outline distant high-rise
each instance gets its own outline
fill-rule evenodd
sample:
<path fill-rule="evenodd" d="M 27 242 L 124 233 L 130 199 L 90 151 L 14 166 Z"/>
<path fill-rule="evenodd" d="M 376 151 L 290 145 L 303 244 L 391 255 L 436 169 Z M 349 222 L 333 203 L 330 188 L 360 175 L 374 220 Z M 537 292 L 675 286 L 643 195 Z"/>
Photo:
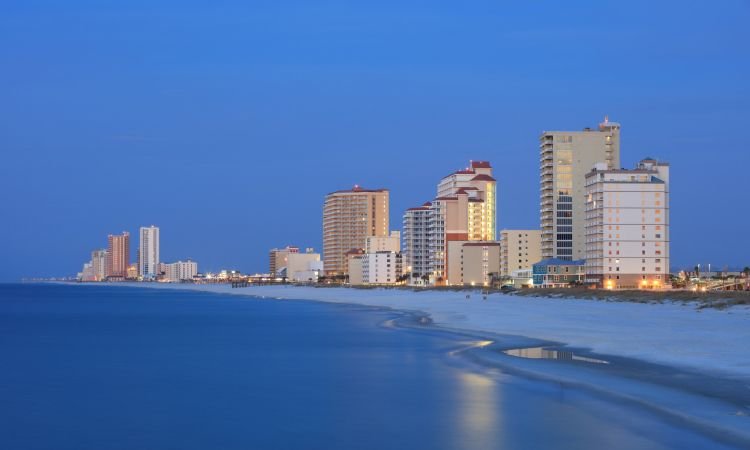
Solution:
<path fill-rule="evenodd" d="M 403 241 L 402 245 L 404 273 L 408 274 L 408 284 L 419 285 L 424 284 L 432 274 L 432 266 L 431 262 L 429 232 L 428 226 L 431 215 L 431 203 L 427 201 L 424 205 L 407 209 L 403 217 Z"/>
<path fill-rule="evenodd" d="M 106 279 L 107 273 L 107 257 L 108 253 L 106 249 L 100 249 L 92 252 L 92 268 L 95 280 L 96 281 L 102 281 Z"/>
<path fill-rule="evenodd" d="M 154 278 L 158 275 L 157 266 L 160 261 L 160 232 L 159 227 L 153 226 L 140 228 L 140 236 L 138 252 L 138 275 L 145 279 L 150 279 Z"/>
<path fill-rule="evenodd" d="M 323 215 L 323 250 L 324 268 L 326 275 L 342 275 L 348 273 L 348 261 L 345 253 L 353 249 L 364 249 L 366 245 L 366 237 L 371 236 L 387 237 L 389 232 L 389 191 L 385 189 L 370 190 L 356 186 L 352 189 L 334 192 L 327 195 L 325 201 Z"/>
<path fill-rule="evenodd" d="M 534 264 L 542 260 L 541 253 L 541 230 L 501 230 L 500 235 L 500 277 L 510 277 L 514 271 L 529 269 L 530 270 Z"/>
<path fill-rule="evenodd" d="M 604 163 L 608 169 L 620 169 L 620 124 L 608 121 L 606 117 L 599 127 L 598 131 L 587 128 L 580 132 L 562 131 L 544 131 L 540 137 L 540 221 L 542 232 L 542 259 L 555 258 L 568 260 L 585 258 L 585 176 L 596 163 Z"/>
<path fill-rule="evenodd" d="M 108 235 L 107 265 L 107 278 L 118 279 L 125 279 L 127 276 L 127 271 L 129 263 L 129 249 L 130 245 L 128 232 L 123 232 L 123 235 Z"/>

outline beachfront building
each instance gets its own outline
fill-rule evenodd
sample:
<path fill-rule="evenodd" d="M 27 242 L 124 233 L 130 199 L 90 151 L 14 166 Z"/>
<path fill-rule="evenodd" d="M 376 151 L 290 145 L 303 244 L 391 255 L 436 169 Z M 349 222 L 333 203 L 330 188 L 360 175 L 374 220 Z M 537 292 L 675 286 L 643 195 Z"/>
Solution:
<path fill-rule="evenodd" d="M 534 264 L 532 268 L 533 286 L 539 288 L 563 288 L 581 284 L 583 283 L 585 275 L 583 260 L 567 260 L 555 258 L 546 259 Z"/>
<path fill-rule="evenodd" d="M 486 161 L 471 161 L 469 167 L 456 171 L 441 179 L 438 184 L 436 198 L 420 207 L 408 209 L 404 216 L 404 250 L 410 283 L 427 278 L 430 284 L 443 284 L 448 282 L 447 275 L 449 263 L 448 246 L 450 242 L 471 241 L 496 241 L 496 181 L 493 177 L 491 164 Z M 425 255 L 430 256 L 425 262 Z"/>
<path fill-rule="evenodd" d="M 369 236 L 366 238 L 365 249 L 365 253 L 373 253 L 383 251 L 401 253 L 401 233 L 398 231 L 391 231 L 390 236 Z"/>
<path fill-rule="evenodd" d="M 288 254 L 286 260 L 286 266 L 284 270 L 286 278 L 294 282 L 316 282 L 323 272 L 323 266 L 319 252 L 315 253 L 313 248 L 307 248 L 304 253 L 297 252 Z"/>
<path fill-rule="evenodd" d="M 541 230 L 511 230 L 505 229 L 500 232 L 500 278 L 510 278 L 514 271 L 530 270 L 533 264 L 541 260 Z"/>
<path fill-rule="evenodd" d="M 499 276 L 500 266 L 500 243 L 495 241 L 449 241 L 447 250 L 448 258 L 447 284 L 451 285 L 478 286 L 488 286 L 494 277 Z"/>
<path fill-rule="evenodd" d="M 432 268 L 429 244 L 428 224 L 431 212 L 431 203 L 427 201 L 424 205 L 407 209 L 403 217 L 403 239 L 402 243 L 403 261 L 404 272 L 407 276 L 407 282 L 411 285 L 424 285 L 429 279 L 432 272 Z"/>
<path fill-rule="evenodd" d="M 348 272 L 347 275 L 348 283 L 351 285 L 360 285 L 364 284 L 363 267 L 364 249 L 352 249 L 346 253 L 347 268 Z"/>
<path fill-rule="evenodd" d="M 325 274 L 333 276 L 346 275 L 348 271 L 347 252 L 353 249 L 364 249 L 366 245 L 366 238 L 370 236 L 389 237 L 389 191 L 385 189 L 365 189 L 355 185 L 353 189 L 333 192 L 326 196 L 323 213 L 323 257 Z"/>
<path fill-rule="evenodd" d="M 299 254 L 299 247 L 288 246 L 280 249 L 278 248 L 271 249 L 269 253 L 269 273 L 272 278 L 277 278 L 279 270 L 285 268 L 287 265 L 287 259 L 290 254 Z"/>
<path fill-rule="evenodd" d="M 600 288 L 661 288 L 667 285 L 670 271 L 669 212 L 669 164 L 646 158 L 638 163 L 634 169 L 609 169 L 603 164 L 597 164 L 586 176 L 587 201 L 586 206 L 586 282 Z"/>
<path fill-rule="evenodd" d="M 158 227 L 152 225 L 148 227 L 140 227 L 138 254 L 138 275 L 143 279 L 155 279 L 158 274 L 157 270 L 157 266 L 160 261 L 160 231 Z"/>
<path fill-rule="evenodd" d="M 107 279 L 123 281 L 127 276 L 127 271 L 129 264 L 130 255 L 129 251 L 130 247 L 129 236 L 129 232 L 124 232 L 120 235 L 108 235 L 107 261 L 106 265 L 107 269 Z"/>
<path fill-rule="evenodd" d="M 378 251 L 373 253 L 366 253 L 359 258 L 362 273 L 361 284 L 368 285 L 391 285 L 399 283 L 402 272 L 402 254 L 390 251 Z M 350 278 L 350 284 L 357 284 L 352 282 Z"/>
<path fill-rule="evenodd" d="M 620 125 L 605 118 L 597 130 L 587 128 L 582 131 L 544 131 L 540 137 L 540 222 L 542 233 L 542 258 L 581 259 L 585 257 L 585 176 L 596 163 L 604 163 L 608 169 L 620 169 Z"/>
<path fill-rule="evenodd" d="M 105 281 L 107 274 L 107 249 L 98 249 L 93 251 L 91 255 L 91 259 L 94 281 Z"/>
<path fill-rule="evenodd" d="M 165 265 L 165 280 L 169 282 L 178 282 L 191 281 L 198 272 L 198 267 L 196 262 L 191 260 L 179 261 Z"/>

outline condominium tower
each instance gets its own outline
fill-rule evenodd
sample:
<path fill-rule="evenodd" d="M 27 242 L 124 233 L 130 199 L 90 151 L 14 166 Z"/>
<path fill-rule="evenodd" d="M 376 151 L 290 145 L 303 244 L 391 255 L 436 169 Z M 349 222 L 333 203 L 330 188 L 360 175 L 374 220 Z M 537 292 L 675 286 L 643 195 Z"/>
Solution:
<path fill-rule="evenodd" d="M 153 226 L 140 228 L 140 237 L 138 253 L 138 275 L 146 279 L 155 278 L 157 275 L 157 266 L 160 261 L 160 228 Z"/>
<path fill-rule="evenodd" d="M 334 192 L 327 195 L 324 203 L 323 220 L 323 250 L 324 268 L 326 275 L 345 275 L 348 271 L 348 261 L 345 253 L 353 249 L 364 249 L 366 244 L 366 237 L 371 236 L 387 237 L 389 232 L 389 191 L 385 189 L 366 189 L 356 186 L 352 189 Z"/>
<path fill-rule="evenodd" d="M 130 256 L 129 251 L 130 245 L 128 232 L 123 232 L 123 235 L 108 235 L 107 263 L 107 277 L 115 279 L 126 279 Z"/>
<path fill-rule="evenodd" d="M 660 288 L 666 284 L 670 270 L 669 211 L 669 164 L 646 157 L 632 170 L 608 169 L 604 163 L 597 164 L 586 176 L 587 201 L 586 206 L 586 246 L 585 281 L 601 288 Z"/>
<path fill-rule="evenodd" d="M 585 175 L 598 163 L 604 163 L 607 169 L 620 169 L 620 125 L 605 119 L 596 131 L 588 128 L 578 132 L 564 131 L 545 131 L 540 137 L 540 166 L 541 184 L 540 221 L 542 233 L 542 258 L 576 259 L 585 258 Z"/>
<path fill-rule="evenodd" d="M 467 241 L 496 241 L 496 181 L 493 177 L 491 163 L 484 161 L 471 161 L 469 167 L 452 173 L 439 181 L 437 188 L 437 197 L 420 207 L 407 209 L 403 219 L 404 227 L 403 248 L 406 268 L 410 273 L 409 281 L 413 284 L 419 283 L 422 277 L 428 276 L 433 283 L 447 281 L 447 270 L 449 263 L 448 251 L 450 242 Z"/>
<path fill-rule="evenodd" d="M 108 253 L 106 249 L 99 249 L 93 251 L 91 255 L 92 270 L 94 275 L 95 281 L 102 281 L 106 279 L 107 273 L 107 259 Z"/>

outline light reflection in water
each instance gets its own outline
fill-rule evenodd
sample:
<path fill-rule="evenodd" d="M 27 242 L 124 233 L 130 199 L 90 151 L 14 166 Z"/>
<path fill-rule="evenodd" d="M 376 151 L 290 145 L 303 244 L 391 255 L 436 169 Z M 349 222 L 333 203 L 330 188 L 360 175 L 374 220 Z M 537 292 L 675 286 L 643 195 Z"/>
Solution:
<path fill-rule="evenodd" d="M 496 380 L 488 376 L 470 372 L 462 372 L 459 377 L 460 397 L 458 423 L 460 427 L 456 434 L 457 442 L 454 448 L 471 449 L 501 448 L 499 440 L 502 436 L 498 386 Z"/>
<path fill-rule="evenodd" d="M 504 350 L 503 353 L 512 356 L 530 359 L 548 359 L 574 361 L 579 361 L 598 364 L 609 364 L 608 361 L 577 355 L 570 351 L 549 350 L 543 347 L 535 347 L 529 348 Z"/>

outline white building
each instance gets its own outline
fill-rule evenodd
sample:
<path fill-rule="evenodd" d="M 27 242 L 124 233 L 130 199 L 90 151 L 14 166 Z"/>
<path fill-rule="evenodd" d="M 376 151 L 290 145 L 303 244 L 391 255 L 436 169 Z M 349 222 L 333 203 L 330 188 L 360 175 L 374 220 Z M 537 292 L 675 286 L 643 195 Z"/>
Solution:
<path fill-rule="evenodd" d="M 361 258 L 362 272 L 362 284 L 376 284 L 380 285 L 387 284 L 397 284 L 399 278 L 402 274 L 402 257 L 400 253 L 384 251 L 364 254 Z"/>
<path fill-rule="evenodd" d="M 391 231 L 390 236 L 367 236 L 365 244 L 365 253 L 373 253 L 383 251 L 388 251 L 397 253 L 401 252 L 401 233 L 398 231 Z"/>
<path fill-rule="evenodd" d="M 165 279 L 170 282 L 179 282 L 188 280 L 192 280 L 194 275 L 198 273 L 197 263 L 193 261 L 189 260 L 187 261 L 179 261 L 172 263 L 166 264 Z"/>
<path fill-rule="evenodd" d="M 92 252 L 92 257 L 91 262 L 95 281 L 102 281 L 106 279 L 107 269 L 107 249 L 100 249 Z"/>
<path fill-rule="evenodd" d="M 608 121 L 606 117 L 597 130 L 587 129 L 578 132 L 566 131 L 544 131 L 540 137 L 540 222 L 542 233 L 542 259 L 556 258 L 568 260 L 576 260 L 585 258 L 585 175 L 596 163 L 604 163 L 608 169 L 620 169 L 620 124 Z"/>
<path fill-rule="evenodd" d="M 157 266 L 160 261 L 160 229 L 153 225 L 149 227 L 140 227 L 140 234 L 138 256 L 138 275 L 145 279 L 155 279 L 158 274 Z"/>
<path fill-rule="evenodd" d="M 598 164 L 586 176 L 587 201 L 586 206 L 586 248 L 585 281 L 603 288 L 661 288 L 667 284 L 670 271 L 669 210 L 669 164 L 646 158 L 638 163 L 634 170 L 610 170 L 603 164 Z"/>
<path fill-rule="evenodd" d="M 323 273 L 323 264 L 319 253 L 314 253 L 313 249 L 307 249 L 306 253 L 289 253 L 286 257 L 286 276 L 290 281 L 299 282 L 317 281 L 318 277 Z"/>

